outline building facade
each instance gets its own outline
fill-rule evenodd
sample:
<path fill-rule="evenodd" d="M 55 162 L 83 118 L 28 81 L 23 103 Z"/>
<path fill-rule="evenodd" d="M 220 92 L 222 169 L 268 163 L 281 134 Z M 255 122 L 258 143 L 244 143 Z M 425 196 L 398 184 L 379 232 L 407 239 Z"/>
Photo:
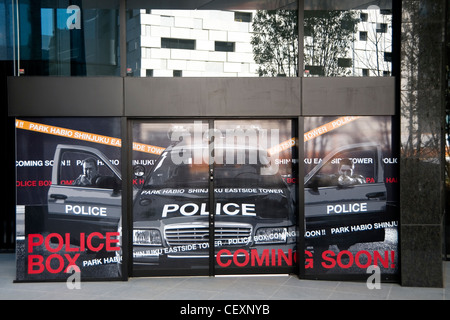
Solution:
<path fill-rule="evenodd" d="M 86 278 L 111 280 L 144 275 L 209 275 L 247 273 L 295 273 L 309 279 L 367 279 L 367 268 L 375 264 L 384 281 L 395 281 L 407 286 L 443 286 L 443 260 L 445 256 L 445 138 L 447 7 L 446 1 L 259 1 L 167 2 L 118 0 L 105 2 L 80 1 L 76 3 L 25 1 L 3 4 L 5 18 L 5 59 L 9 76 L 5 85 L 8 100 L 7 135 L 15 134 L 15 144 L 8 147 L 15 159 L 14 192 L 10 206 L 16 213 L 17 281 L 43 281 L 67 278 L 63 267 L 76 266 Z M 80 185 L 94 165 L 100 177 L 95 185 Z"/>

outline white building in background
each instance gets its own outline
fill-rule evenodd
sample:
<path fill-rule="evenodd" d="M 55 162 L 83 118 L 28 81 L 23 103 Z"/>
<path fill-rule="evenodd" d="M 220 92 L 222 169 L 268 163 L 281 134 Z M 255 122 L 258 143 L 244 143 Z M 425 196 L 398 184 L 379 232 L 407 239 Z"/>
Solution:
<path fill-rule="evenodd" d="M 258 77 L 257 66 L 254 60 L 251 42 L 252 32 L 252 17 L 256 11 L 247 11 L 237 12 L 229 11 L 187 10 L 148 10 L 143 9 L 129 11 L 127 30 L 127 39 L 132 39 L 127 42 L 127 68 L 130 75 L 141 77 Z M 379 10 L 358 10 L 360 18 L 352 47 L 348 49 L 348 56 L 341 59 L 346 66 L 348 76 L 386 76 L 391 74 L 392 30 L 392 17 L 390 13 L 385 14 Z M 313 76 L 310 72 L 305 75 Z"/>
<path fill-rule="evenodd" d="M 252 12 L 211 11 L 199 10 L 192 11 L 182 10 L 152 10 L 148 12 L 144 10 L 134 10 L 135 16 L 129 21 L 128 30 L 128 39 L 130 39 L 130 32 L 135 34 L 132 41 L 128 43 L 128 66 L 135 76 L 171 77 L 175 76 L 192 77 L 222 77 L 227 76 L 252 77 L 257 76 L 256 70 L 257 66 L 253 59 L 252 47 L 250 43 L 252 32 Z"/>
<path fill-rule="evenodd" d="M 352 54 L 352 75 L 357 76 L 390 76 L 392 71 L 392 16 L 391 12 L 385 12 L 378 10 L 361 10 L 360 15 L 360 21 L 357 27 L 357 32 L 354 39 L 354 46 Z"/>

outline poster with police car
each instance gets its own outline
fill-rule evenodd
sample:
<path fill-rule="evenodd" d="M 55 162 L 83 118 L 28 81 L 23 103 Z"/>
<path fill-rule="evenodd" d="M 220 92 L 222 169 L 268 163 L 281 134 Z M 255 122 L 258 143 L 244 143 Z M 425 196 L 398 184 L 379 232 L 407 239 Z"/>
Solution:
<path fill-rule="evenodd" d="M 208 121 L 198 121 L 185 122 L 133 122 L 133 171 L 135 176 L 133 182 L 135 195 L 133 203 L 133 274 L 138 275 L 209 275 L 212 261 L 215 274 L 234 273 L 258 273 L 263 272 L 284 273 L 296 270 L 297 215 L 296 182 L 296 151 L 295 124 L 290 120 L 216 120 L 212 126 Z"/>
<path fill-rule="evenodd" d="M 119 250 L 121 225 L 119 221 L 122 213 L 122 184 L 120 168 L 121 158 L 121 123 L 119 118 L 16 118 L 16 190 L 17 226 L 16 237 L 17 281 L 40 281 L 77 279 L 81 281 L 88 279 L 114 279 L 121 278 L 121 268 Z"/>
<path fill-rule="evenodd" d="M 397 196 L 398 180 L 398 162 L 393 146 L 392 134 L 393 122 L 392 117 L 310 117 L 304 119 L 304 166 L 305 254 L 305 275 L 314 278 L 325 279 L 336 276 L 357 276 L 367 277 L 367 269 L 374 264 L 384 279 L 392 279 L 398 272 L 398 200 Z"/>

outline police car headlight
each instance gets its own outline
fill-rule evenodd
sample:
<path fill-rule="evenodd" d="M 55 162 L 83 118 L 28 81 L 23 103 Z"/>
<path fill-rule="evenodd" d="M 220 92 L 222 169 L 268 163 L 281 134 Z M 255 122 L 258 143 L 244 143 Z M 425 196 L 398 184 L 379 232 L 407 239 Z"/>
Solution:
<path fill-rule="evenodd" d="M 283 228 L 278 227 L 274 228 L 261 228 L 257 230 L 254 237 L 255 243 L 256 244 L 272 244 L 287 243 L 288 234 L 287 232 L 287 228 Z"/>
<path fill-rule="evenodd" d="M 148 245 L 153 246 L 162 245 L 162 239 L 159 230 L 153 229 L 134 229 L 133 232 L 133 244 L 136 245 Z"/>

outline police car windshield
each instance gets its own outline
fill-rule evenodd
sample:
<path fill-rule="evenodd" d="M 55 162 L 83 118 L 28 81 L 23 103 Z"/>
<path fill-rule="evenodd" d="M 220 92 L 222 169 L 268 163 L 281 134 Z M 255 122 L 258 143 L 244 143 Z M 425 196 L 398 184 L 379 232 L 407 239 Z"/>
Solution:
<path fill-rule="evenodd" d="M 206 164 L 175 163 L 168 153 L 163 155 L 158 163 L 147 179 L 145 185 L 147 187 L 172 187 L 176 186 L 179 187 L 197 185 L 195 186 L 206 185 L 208 181 L 208 174 L 209 168 Z"/>
<path fill-rule="evenodd" d="M 281 175 L 268 175 L 263 173 L 266 166 L 259 164 L 243 164 L 241 165 L 214 165 L 214 179 L 216 187 L 268 187 L 279 188 L 283 186 Z"/>
<path fill-rule="evenodd" d="M 146 181 L 145 187 L 186 187 L 195 185 L 197 187 L 207 187 L 209 182 L 209 165 L 206 163 L 196 164 L 193 158 L 187 158 L 182 161 L 176 157 L 172 157 L 172 153 L 178 151 L 172 150 L 173 151 L 163 153 L 160 159 Z M 235 186 L 253 186 L 278 187 L 282 185 L 282 180 L 280 175 L 267 175 L 267 158 L 261 158 L 262 165 L 259 160 L 254 163 L 249 163 L 248 159 L 244 160 L 242 164 L 222 164 L 226 161 L 218 161 L 221 163 L 214 163 L 214 179 L 216 186 Z"/>

